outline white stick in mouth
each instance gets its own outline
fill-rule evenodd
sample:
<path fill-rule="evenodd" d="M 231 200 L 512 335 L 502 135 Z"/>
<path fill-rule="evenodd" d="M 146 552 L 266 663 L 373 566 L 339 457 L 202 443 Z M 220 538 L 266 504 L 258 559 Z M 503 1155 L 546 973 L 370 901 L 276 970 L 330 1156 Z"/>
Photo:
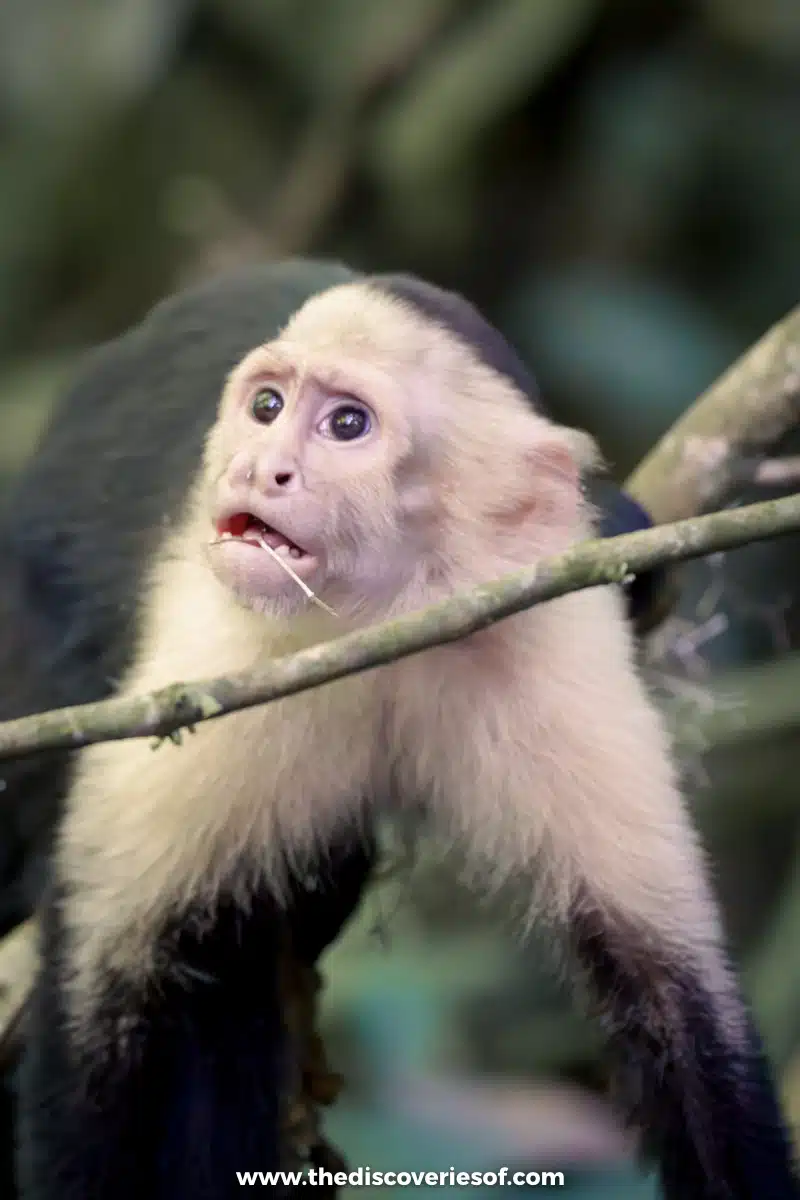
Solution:
<path fill-rule="evenodd" d="M 298 585 L 310 600 L 332 616 L 338 617 L 337 613 L 318 597 L 312 590 L 294 571 L 287 560 L 280 555 L 267 542 L 263 534 L 258 533 L 258 543 L 261 548 L 269 553 L 275 561 Z M 212 545 L 221 544 L 229 538 L 222 538 L 212 541 Z"/>
<path fill-rule="evenodd" d="M 276 550 L 267 543 L 263 534 L 259 534 L 259 545 L 270 554 L 273 558 L 300 587 L 310 600 L 334 617 L 339 616 L 336 612 L 315 595 L 311 588 L 295 573 L 288 561 L 278 554 Z"/>

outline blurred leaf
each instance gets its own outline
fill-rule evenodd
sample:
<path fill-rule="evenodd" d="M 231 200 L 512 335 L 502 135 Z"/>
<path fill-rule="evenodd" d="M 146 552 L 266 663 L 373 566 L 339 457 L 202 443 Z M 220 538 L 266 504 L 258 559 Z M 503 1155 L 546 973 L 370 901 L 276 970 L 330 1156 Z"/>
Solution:
<path fill-rule="evenodd" d="M 66 355 L 59 358 L 20 363 L 6 370 L 0 378 L 0 471 L 5 473 L 17 470 L 33 448 L 43 427 L 49 416 L 53 403 L 70 375 L 74 364 L 74 355 Z"/>
<path fill-rule="evenodd" d="M 583 34 L 598 6 L 598 0 L 501 0 L 484 6 L 456 32 L 427 65 L 423 65 L 397 99 L 372 126 L 369 149 L 371 167 L 387 184 L 407 187 L 430 174 L 448 173 L 473 150 L 478 139 L 486 137 L 495 122 L 536 90 Z"/>
<path fill-rule="evenodd" d="M 402 5 L 390 0 L 316 0 L 211 0 L 221 21 L 239 31 L 253 45 L 262 46 L 265 57 L 281 59 L 283 67 L 288 66 L 305 99 L 316 104 L 340 104 L 362 88 L 365 79 L 392 67 L 394 62 L 404 57 L 405 47 L 417 40 L 420 28 L 435 27 L 442 17 L 461 6 L 465 0 L 406 0 Z"/>
<path fill-rule="evenodd" d="M 20 333 L 46 295 L 46 274 L 69 227 L 70 204 L 91 172 L 91 155 L 105 145 L 118 120 L 168 66 L 184 19 L 190 9 L 188 0 L 126 0 L 111 7 L 98 0 L 73 0 L 66 6 L 58 0 L 16 0 L 11 5 L 0 5 L 0 79 L 7 79 L 7 101 L 17 120 L 0 149 L 0 353 L 18 345 Z"/>
<path fill-rule="evenodd" d="M 784 1093 L 788 1110 L 788 1117 L 793 1128 L 800 1133 L 800 1053 L 795 1053 L 786 1073 Z"/>
<path fill-rule="evenodd" d="M 794 867 L 766 937 L 748 964 L 747 982 L 755 1013 L 759 1021 L 768 1051 L 782 1069 L 800 1044 L 800 951 L 800 845 L 799 841 Z"/>
<path fill-rule="evenodd" d="M 323 19 L 319 19 L 319 5 L 315 10 L 312 36 L 306 39 L 306 47 L 313 64 L 308 79 L 315 95 L 323 103 L 346 96 L 362 87 L 365 80 L 391 75 L 395 66 L 404 64 L 408 46 L 414 46 L 420 39 L 420 30 L 437 28 L 445 17 L 463 6 L 464 0 L 405 0 L 401 5 L 392 0 L 337 0 L 325 6 Z"/>
<path fill-rule="evenodd" d="M 761 0 L 757 5 L 743 3 L 739 0 L 701 0 L 707 19 L 715 33 L 738 43 L 747 48 L 788 64 L 793 62 L 800 50 L 800 6 L 796 0 Z"/>
<path fill-rule="evenodd" d="M 589 266 L 535 279 L 518 289 L 503 313 L 505 327 L 551 388 L 570 398 L 582 423 L 596 430 L 598 408 L 608 424 L 624 424 L 625 434 L 643 452 L 736 357 L 738 347 L 717 321 L 688 294 L 648 280 Z"/>
<path fill-rule="evenodd" d="M 112 112 L 141 95 L 172 59 L 178 38 L 193 7 L 193 0 L 118 0 L 112 5 L 96 0 L 6 0 L 0 7 L 0 83 L 8 104 L 34 129 L 51 129 L 107 121 Z"/>
<path fill-rule="evenodd" d="M 491 1139 L 471 1131 L 471 1137 L 447 1136 L 408 1116 L 401 1120 L 395 1114 L 368 1112 L 338 1104 L 325 1121 L 326 1132 L 345 1153 L 352 1168 L 367 1166 L 374 1170 L 415 1171 L 497 1171 L 505 1165 L 510 1170 L 562 1170 L 558 1163 L 509 1162 L 499 1157 Z M 565 1170 L 565 1188 L 558 1188 L 558 1194 L 568 1196 L 572 1200 L 657 1200 L 658 1194 L 653 1180 L 633 1168 L 615 1171 L 593 1171 Z M 497 1194 L 497 1184 L 482 1186 L 447 1186 L 448 1195 L 475 1196 L 488 1200 Z M 542 1187 L 503 1187 L 503 1195 L 522 1196 L 541 1194 Z M 421 1200 L 432 1191 L 430 1186 L 411 1184 L 402 1191 Z M 378 1195 L 380 1189 L 361 1187 L 343 1190 L 343 1196 Z"/>

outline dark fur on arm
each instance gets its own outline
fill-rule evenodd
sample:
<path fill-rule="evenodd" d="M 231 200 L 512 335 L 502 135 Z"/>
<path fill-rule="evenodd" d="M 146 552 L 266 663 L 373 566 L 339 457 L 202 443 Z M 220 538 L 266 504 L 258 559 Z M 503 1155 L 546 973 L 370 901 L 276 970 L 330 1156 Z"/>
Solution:
<path fill-rule="evenodd" d="M 741 1012 L 749 1046 L 727 1030 L 714 998 L 686 962 L 670 962 L 649 943 L 642 932 L 584 900 L 573 913 L 574 951 L 588 982 L 620 1072 L 616 1081 L 619 1103 L 634 1125 L 649 1132 L 643 1150 L 658 1163 L 665 1200 L 796 1200 L 800 1193 L 792 1151 L 760 1040 L 748 1014 Z"/>
<path fill-rule="evenodd" d="M 19 1182 L 24 1200 L 112 1200 L 220 1200 L 240 1194 L 235 1171 L 279 1169 L 281 1097 L 287 1083 L 290 1051 L 281 992 L 280 960 L 289 946 L 302 962 L 312 965 L 356 908 L 371 866 L 372 846 L 344 843 L 338 847 L 283 912 L 264 894 L 255 896 L 246 913 L 224 896 L 214 911 L 191 911 L 161 935 L 158 977 L 145 995 L 109 974 L 89 1047 L 75 1047 L 66 1028 L 63 1001 L 64 946 L 56 890 L 43 910 L 44 964 L 29 1017 L 28 1048 L 20 1075 Z"/>

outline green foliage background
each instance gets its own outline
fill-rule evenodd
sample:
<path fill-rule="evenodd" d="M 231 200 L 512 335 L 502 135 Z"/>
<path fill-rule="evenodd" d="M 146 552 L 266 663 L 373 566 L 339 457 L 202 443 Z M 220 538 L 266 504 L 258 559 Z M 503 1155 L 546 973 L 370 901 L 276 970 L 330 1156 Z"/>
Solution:
<path fill-rule="evenodd" d="M 800 4 L 788 0 L 357 0 L 11 0 L 0 6 L 0 482 L 7 480 L 28 452 L 78 349 L 120 330 L 180 283 L 260 254 L 324 253 L 367 268 L 412 270 L 470 294 L 529 356 L 555 414 L 594 431 L 620 477 L 723 368 L 799 299 L 800 277 Z M 628 1163 L 627 1147 L 603 1102 L 596 1038 L 553 981 L 545 948 L 518 946 L 497 908 L 479 906 L 431 850 L 382 889 L 328 961 L 326 1020 L 332 1052 L 351 1080 L 348 1095 L 329 1124 L 353 1164 L 419 1169 L 515 1167 L 565 1169 L 575 1198 L 648 1198 L 653 1186 Z M 683 638 L 669 653 L 673 680 L 666 690 L 687 755 L 693 801 L 711 855 L 732 938 L 795 1115 L 800 1119 L 800 892 L 798 770 L 798 584 L 794 538 L 687 570 Z"/>

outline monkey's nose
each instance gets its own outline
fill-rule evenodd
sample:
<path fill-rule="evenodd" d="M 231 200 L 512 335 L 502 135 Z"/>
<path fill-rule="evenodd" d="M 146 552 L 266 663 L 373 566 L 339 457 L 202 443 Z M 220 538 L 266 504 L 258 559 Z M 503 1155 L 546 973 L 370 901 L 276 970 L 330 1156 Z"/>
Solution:
<path fill-rule="evenodd" d="M 256 472 L 256 483 L 260 490 L 267 494 L 284 494 L 294 492 L 302 480 L 299 472 L 294 465 L 283 462 L 280 466 L 264 463 L 262 469 Z"/>
<path fill-rule="evenodd" d="M 257 459 L 251 481 L 259 491 L 266 495 L 284 494 L 295 492 L 302 483 L 302 474 L 293 456 L 289 455 L 270 455 Z"/>

